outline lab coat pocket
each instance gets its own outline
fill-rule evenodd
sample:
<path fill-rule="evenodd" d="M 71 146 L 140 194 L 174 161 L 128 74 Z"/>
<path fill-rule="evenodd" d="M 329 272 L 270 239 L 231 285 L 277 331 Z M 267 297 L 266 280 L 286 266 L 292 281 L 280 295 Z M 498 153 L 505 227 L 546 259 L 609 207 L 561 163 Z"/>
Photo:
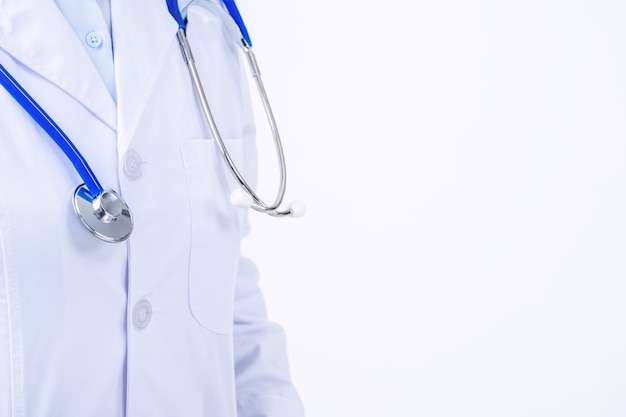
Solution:
<path fill-rule="evenodd" d="M 240 219 L 236 209 L 230 204 L 229 195 L 234 187 L 228 170 L 225 165 L 214 141 L 209 139 L 181 140 L 181 150 L 187 181 L 191 220 L 191 237 L 188 285 L 189 306 L 191 314 L 200 325 L 216 333 L 231 334 L 233 326 L 233 313 L 234 289 L 239 259 Z M 225 141 L 232 158 L 236 161 L 241 161 L 241 139 L 230 139 Z"/>

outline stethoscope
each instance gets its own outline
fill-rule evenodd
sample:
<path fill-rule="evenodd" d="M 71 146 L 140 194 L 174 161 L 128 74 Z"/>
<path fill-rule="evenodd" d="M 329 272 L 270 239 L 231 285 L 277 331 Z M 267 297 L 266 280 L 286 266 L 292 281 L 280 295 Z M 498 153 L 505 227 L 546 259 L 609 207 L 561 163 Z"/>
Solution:
<path fill-rule="evenodd" d="M 70 160 L 84 182 L 76 188 L 73 197 L 73 207 L 82 224 L 95 236 L 104 241 L 111 242 L 122 242 L 131 235 L 133 228 L 133 218 L 128 206 L 122 197 L 113 189 L 101 185 L 85 159 L 64 132 L 0 63 L 0 83 L 29 114 L 49 135 Z M 214 120 L 200 80 L 186 35 L 186 25 L 178 7 L 178 0 L 166 0 L 168 9 L 179 26 L 177 36 L 183 56 L 189 70 L 197 97 L 211 132 L 226 163 L 242 188 L 234 191 L 230 197 L 232 204 L 238 207 L 249 208 L 274 216 L 289 216 L 298 217 L 304 214 L 305 209 L 303 204 L 297 201 L 291 203 L 287 209 L 280 210 L 286 187 L 286 171 L 284 153 L 272 111 L 261 79 L 257 62 L 251 48 L 252 43 L 237 7 L 233 0 L 222 0 L 230 15 L 239 27 L 242 37 L 241 46 L 246 54 L 249 65 L 256 82 L 273 135 L 280 171 L 280 182 L 278 192 L 273 204 L 266 204 L 251 187 L 237 168 L 224 143 Z"/>
<path fill-rule="evenodd" d="M 259 67 L 252 49 L 252 43 L 246 27 L 236 5 L 234 0 L 221 0 L 228 12 L 239 28 L 242 37 L 240 45 L 246 55 L 250 70 L 255 80 L 272 133 L 280 170 L 280 182 L 276 198 L 272 204 L 266 204 L 251 187 L 237 168 L 230 155 L 222 139 L 213 117 L 207 100 L 204 91 L 186 35 L 186 23 L 181 14 L 178 5 L 178 0 L 166 0 L 170 13 L 179 25 L 177 36 L 184 59 L 187 65 L 200 106 L 211 132 L 228 167 L 243 189 L 237 189 L 232 193 L 230 198 L 233 205 L 244 208 L 250 208 L 274 216 L 288 216 L 299 217 L 304 214 L 305 206 L 299 201 L 292 202 L 286 210 L 279 210 L 285 193 L 286 185 L 286 165 L 280 137 L 273 114 L 261 77 Z"/>

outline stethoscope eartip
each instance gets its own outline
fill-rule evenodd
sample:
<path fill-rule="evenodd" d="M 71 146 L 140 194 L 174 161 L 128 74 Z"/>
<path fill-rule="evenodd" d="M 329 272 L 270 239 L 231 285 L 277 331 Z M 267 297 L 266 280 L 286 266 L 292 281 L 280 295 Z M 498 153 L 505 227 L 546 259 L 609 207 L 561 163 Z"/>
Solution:
<path fill-rule="evenodd" d="M 252 195 L 243 189 L 239 188 L 234 190 L 233 190 L 230 196 L 230 201 L 233 206 L 246 209 L 253 208 L 258 211 L 264 211 L 253 207 L 254 199 Z M 287 216 L 296 218 L 301 217 L 305 214 L 306 210 L 305 204 L 302 201 L 296 200 L 291 202 L 286 210 L 282 211 L 275 209 L 266 212 L 273 216 Z"/>
<path fill-rule="evenodd" d="M 253 201 L 253 197 L 242 189 L 234 189 L 230 196 L 230 201 L 233 206 L 243 208 L 251 208 Z"/>
<path fill-rule="evenodd" d="M 305 214 L 306 210 L 306 206 L 305 205 L 302 201 L 296 200 L 292 202 L 291 202 L 289 206 L 290 216 L 296 218 L 301 217 Z"/>

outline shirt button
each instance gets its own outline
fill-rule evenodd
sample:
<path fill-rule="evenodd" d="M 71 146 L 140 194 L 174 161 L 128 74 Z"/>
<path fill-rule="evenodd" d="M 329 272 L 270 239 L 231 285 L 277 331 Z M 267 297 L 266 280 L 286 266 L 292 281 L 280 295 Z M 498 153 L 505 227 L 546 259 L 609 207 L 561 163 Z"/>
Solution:
<path fill-rule="evenodd" d="M 123 158 L 122 165 L 123 171 L 129 179 L 137 179 L 141 177 L 143 172 L 143 162 L 140 154 L 136 151 L 131 149 L 126 152 Z"/>
<path fill-rule="evenodd" d="M 86 36 L 86 41 L 87 45 L 93 48 L 97 48 L 102 44 L 103 40 L 101 35 L 100 35 L 96 32 L 89 32 Z"/>
<path fill-rule="evenodd" d="M 138 302 L 135 306 L 133 310 L 132 316 L 132 320 L 134 327 L 138 330 L 142 330 L 146 328 L 149 324 L 151 320 L 152 314 L 152 310 L 151 303 L 147 300 L 143 299 Z"/>

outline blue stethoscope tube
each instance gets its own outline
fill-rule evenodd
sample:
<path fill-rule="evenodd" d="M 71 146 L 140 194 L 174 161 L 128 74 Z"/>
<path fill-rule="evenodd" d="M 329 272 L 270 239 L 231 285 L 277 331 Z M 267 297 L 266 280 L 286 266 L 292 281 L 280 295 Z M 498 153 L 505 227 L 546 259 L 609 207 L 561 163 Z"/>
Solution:
<path fill-rule="evenodd" d="M 222 0 L 228 11 L 231 16 L 239 28 L 242 36 L 246 44 L 246 46 L 251 47 L 252 43 L 246 27 L 235 3 L 233 0 Z"/>
<path fill-rule="evenodd" d="M 81 196 L 90 202 L 104 191 L 102 186 L 97 179 L 85 159 L 67 136 L 62 130 L 54 121 L 15 79 L 11 75 L 0 63 L 0 83 L 28 113 L 50 136 L 69 159 L 84 182 L 87 189 L 81 192 Z"/>
<path fill-rule="evenodd" d="M 252 43 L 249 34 L 238 9 L 235 2 L 232 0 L 222 0 L 230 15 L 237 25 L 245 42 L 246 46 L 251 47 Z M 165 0 L 169 11 L 178 24 L 180 29 L 186 30 L 186 24 L 178 6 L 178 0 Z"/>
<path fill-rule="evenodd" d="M 121 242 L 125 240 L 131 235 L 133 228 L 133 219 L 127 204 L 121 196 L 112 189 L 103 187 L 99 182 L 83 156 L 68 137 L 54 121 L 0 63 L 0 83 L 7 91 L 41 127 L 50 136 L 71 162 L 82 179 L 84 183 L 78 186 L 74 192 L 73 203 L 74 209 L 81 222 L 93 235 L 106 242 Z"/>

